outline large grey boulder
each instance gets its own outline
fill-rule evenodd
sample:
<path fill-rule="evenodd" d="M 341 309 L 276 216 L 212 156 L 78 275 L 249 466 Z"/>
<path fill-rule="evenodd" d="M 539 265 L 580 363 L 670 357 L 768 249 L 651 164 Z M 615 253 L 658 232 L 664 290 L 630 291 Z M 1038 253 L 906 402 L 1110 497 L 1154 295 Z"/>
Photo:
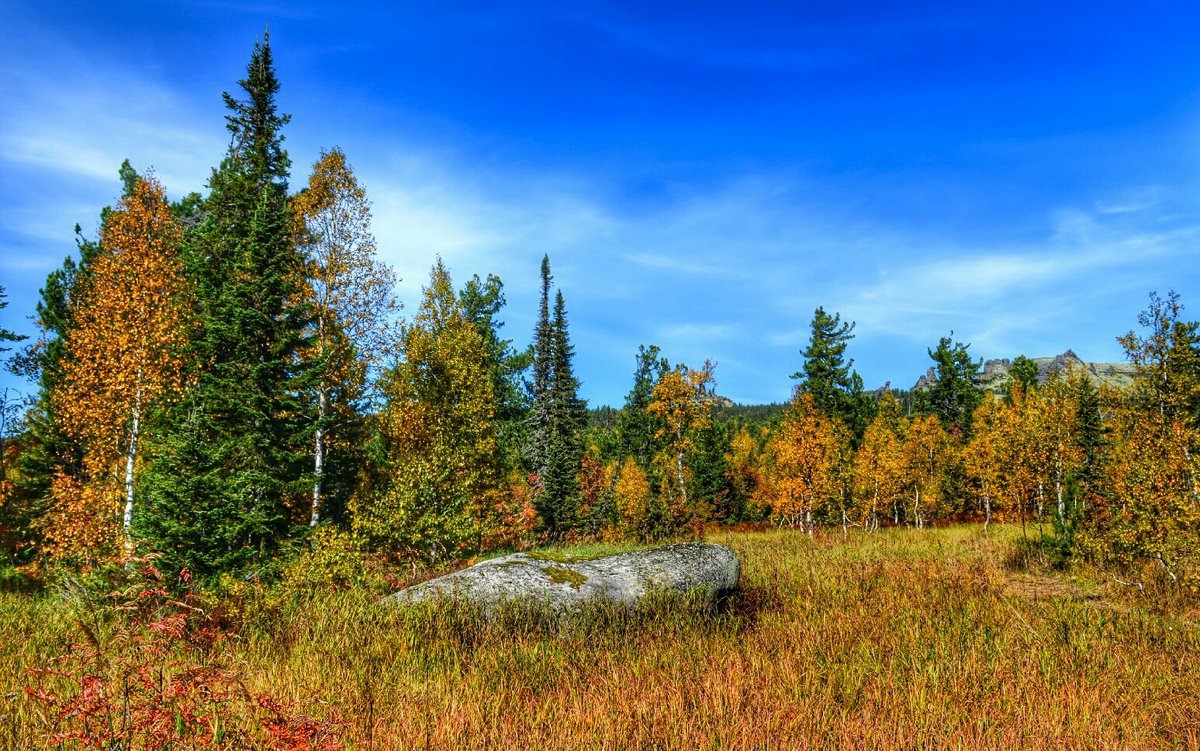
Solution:
<path fill-rule="evenodd" d="M 503 601 L 530 599 L 542 602 L 559 612 L 590 601 L 606 601 L 633 606 L 652 592 L 690 594 L 712 603 L 734 591 L 740 578 L 740 561 L 729 547 L 710 543 L 693 542 L 670 545 L 586 560 L 547 555 L 517 553 L 479 563 L 466 569 L 401 590 L 388 597 L 388 601 L 398 604 L 418 602 L 435 597 L 462 598 L 490 609 Z"/>

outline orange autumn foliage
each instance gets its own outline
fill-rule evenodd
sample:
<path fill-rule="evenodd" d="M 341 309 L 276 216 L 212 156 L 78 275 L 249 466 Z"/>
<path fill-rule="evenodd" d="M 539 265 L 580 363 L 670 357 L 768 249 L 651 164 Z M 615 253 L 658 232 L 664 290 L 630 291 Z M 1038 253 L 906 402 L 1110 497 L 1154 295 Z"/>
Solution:
<path fill-rule="evenodd" d="M 161 186 L 151 178 L 142 178 L 106 219 L 101 234 L 101 252 L 94 261 L 89 281 L 71 307 L 73 324 L 67 342 L 61 386 L 52 398 L 65 430 L 83 449 L 83 474 L 78 477 L 56 476 L 52 485 L 52 511 L 45 525 L 47 551 L 54 559 L 75 556 L 91 562 L 117 554 L 124 535 L 125 555 L 130 554 L 129 523 L 133 506 L 135 477 L 141 466 L 139 443 L 146 435 L 146 420 L 153 408 L 179 393 L 183 386 L 184 348 L 188 340 L 188 289 L 178 253 L 181 231 L 170 210 Z"/>

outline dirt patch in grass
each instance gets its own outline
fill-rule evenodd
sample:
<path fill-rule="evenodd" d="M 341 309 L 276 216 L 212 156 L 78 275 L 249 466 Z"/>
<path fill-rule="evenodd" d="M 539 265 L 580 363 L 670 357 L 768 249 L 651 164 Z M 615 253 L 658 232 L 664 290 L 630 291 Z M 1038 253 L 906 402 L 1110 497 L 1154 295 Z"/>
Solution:
<path fill-rule="evenodd" d="M 1053 577 L 1026 573 L 1010 577 L 1004 584 L 1004 594 L 1014 596 L 1029 600 L 1039 600 L 1057 598 L 1061 598 L 1079 601 L 1100 599 L 1099 593 L 1083 591 L 1069 582 Z"/>

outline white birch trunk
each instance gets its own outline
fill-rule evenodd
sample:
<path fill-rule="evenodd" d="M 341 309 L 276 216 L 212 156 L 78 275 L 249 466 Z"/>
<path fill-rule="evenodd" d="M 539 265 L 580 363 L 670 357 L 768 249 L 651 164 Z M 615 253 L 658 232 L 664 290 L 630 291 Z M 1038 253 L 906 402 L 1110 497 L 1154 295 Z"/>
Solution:
<path fill-rule="evenodd" d="M 1061 472 L 1056 470 L 1056 476 L 1055 480 L 1057 503 L 1057 513 L 1061 527 L 1065 527 L 1065 503 L 1061 476 Z"/>
<path fill-rule="evenodd" d="M 682 499 L 685 510 L 688 503 L 683 464 L 683 452 L 682 450 L 677 453 L 677 476 Z M 682 435 L 679 435 L 679 439 L 682 444 Z"/>
<path fill-rule="evenodd" d="M 992 513 L 990 499 L 990 485 L 985 483 L 984 490 L 985 520 L 984 529 L 984 535 L 987 535 L 992 516 Z"/>
<path fill-rule="evenodd" d="M 871 509 L 871 531 L 875 531 L 878 527 L 879 507 L 879 496 L 880 494 L 878 478 L 876 478 L 874 484 L 875 486 Z"/>
<path fill-rule="evenodd" d="M 126 459 L 124 483 L 125 489 L 125 502 L 122 520 L 122 527 L 124 539 L 124 554 L 127 561 L 133 557 L 133 543 L 131 533 L 131 526 L 134 504 L 134 475 L 140 430 L 140 413 L 142 393 L 141 386 L 142 373 L 139 368 L 137 379 Z"/>
<path fill-rule="evenodd" d="M 321 389 L 318 396 L 318 424 L 315 434 L 314 459 L 314 478 L 310 522 L 310 526 L 317 526 L 320 520 L 320 507 L 325 456 L 324 441 L 325 433 L 324 422 L 327 411 L 328 398 L 325 390 Z"/>

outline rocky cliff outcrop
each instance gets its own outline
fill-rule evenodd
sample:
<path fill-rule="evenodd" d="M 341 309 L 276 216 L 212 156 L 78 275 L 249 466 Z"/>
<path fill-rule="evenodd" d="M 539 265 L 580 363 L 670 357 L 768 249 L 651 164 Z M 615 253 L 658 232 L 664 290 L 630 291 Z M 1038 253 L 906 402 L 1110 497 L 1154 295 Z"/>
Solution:
<path fill-rule="evenodd" d="M 1065 376 L 1069 370 L 1077 369 L 1096 385 L 1105 384 L 1122 389 L 1132 384 L 1135 372 L 1134 365 L 1125 363 L 1087 363 L 1069 348 L 1064 353 L 1051 357 L 1032 358 L 1033 363 L 1037 366 L 1039 383 L 1044 383 L 1056 374 Z M 1011 371 L 1012 361 L 1008 358 L 985 360 L 980 375 L 980 387 L 992 391 L 1002 391 L 1011 381 Z M 917 390 L 929 387 L 936 381 L 936 370 L 930 367 L 926 374 L 919 377 L 913 389 Z"/>

